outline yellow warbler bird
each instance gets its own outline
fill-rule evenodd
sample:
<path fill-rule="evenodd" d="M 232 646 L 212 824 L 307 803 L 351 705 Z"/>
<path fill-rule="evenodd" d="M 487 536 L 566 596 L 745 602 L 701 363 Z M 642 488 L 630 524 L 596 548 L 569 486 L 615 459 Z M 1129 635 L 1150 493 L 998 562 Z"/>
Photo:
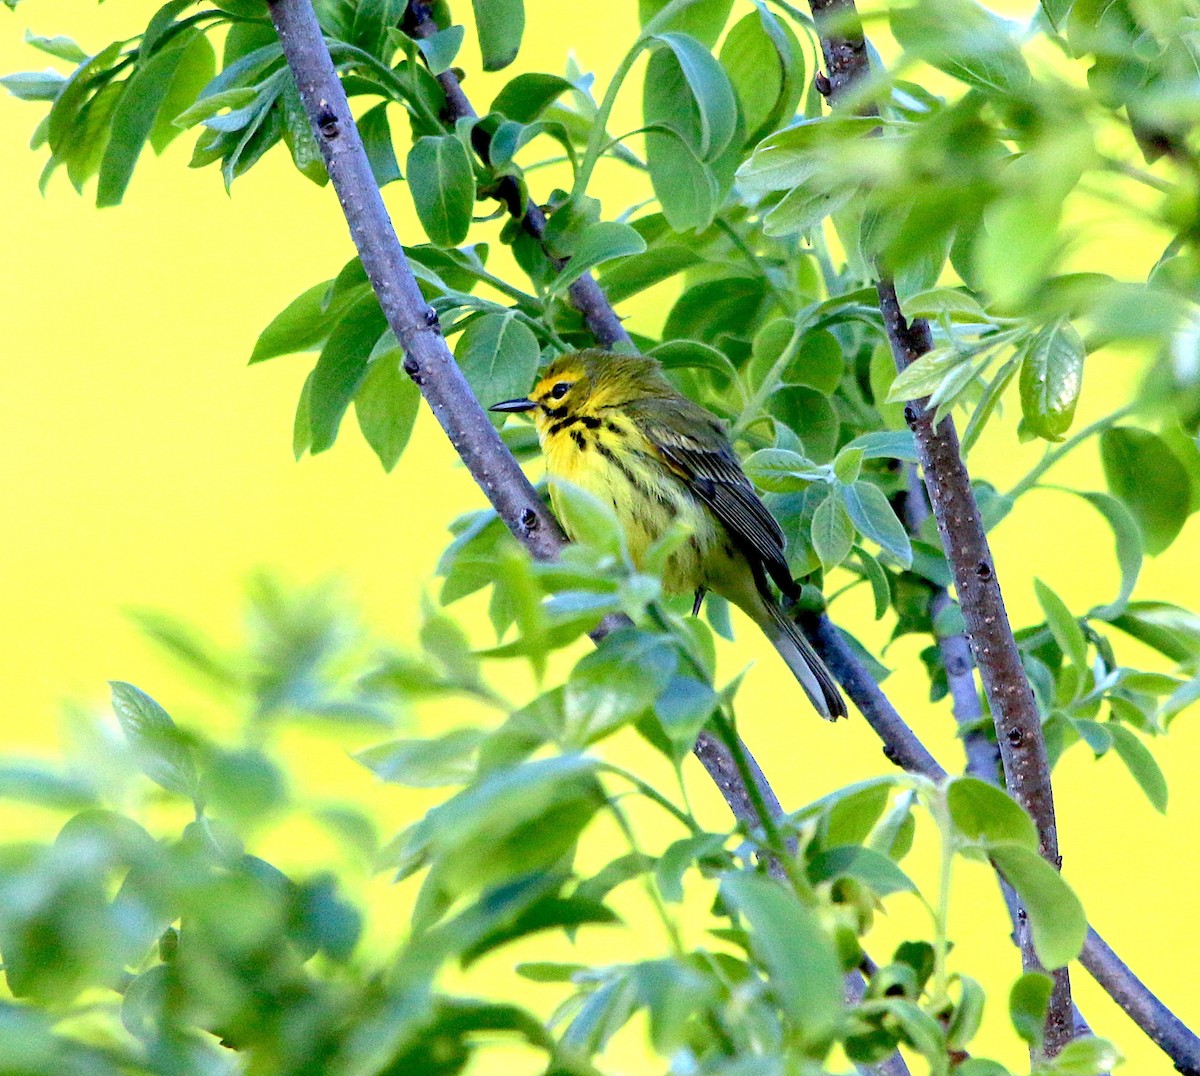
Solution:
<path fill-rule="evenodd" d="M 529 397 L 500 402 L 489 409 L 500 412 L 532 412 L 555 498 L 553 479 L 562 479 L 611 504 L 626 534 L 632 559 L 639 565 L 647 550 L 678 519 L 689 529 L 689 537 L 669 556 L 662 579 L 666 593 L 696 593 L 697 603 L 707 589 L 733 602 L 752 618 L 775 645 L 820 715 L 831 720 L 847 714 L 844 702 L 828 670 L 773 593 L 767 576 L 793 601 L 800 592 L 786 564 L 784 535 L 744 474 L 719 419 L 675 390 L 653 358 L 588 350 L 561 356 L 549 366 Z"/>

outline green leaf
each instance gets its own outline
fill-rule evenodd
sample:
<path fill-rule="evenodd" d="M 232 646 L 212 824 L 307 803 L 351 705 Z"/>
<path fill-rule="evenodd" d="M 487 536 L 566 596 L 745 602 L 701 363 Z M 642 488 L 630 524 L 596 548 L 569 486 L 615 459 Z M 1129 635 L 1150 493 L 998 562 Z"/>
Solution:
<path fill-rule="evenodd" d="M 804 57 L 798 41 L 788 25 L 780 21 L 763 4 L 756 4 L 756 10 L 743 17 L 730 29 L 721 48 L 720 59 L 740 101 L 749 143 L 753 144 L 794 115 L 804 89 Z"/>
<path fill-rule="evenodd" d="M 1082 674 L 1089 668 L 1087 657 L 1087 642 L 1078 620 L 1072 614 L 1062 599 L 1040 580 L 1035 579 L 1034 586 L 1036 597 L 1046 617 L 1046 622 L 1056 642 L 1063 653 Z"/>
<path fill-rule="evenodd" d="M 873 431 L 860 435 L 849 442 L 844 449 L 854 449 L 862 452 L 862 460 L 887 459 L 894 459 L 915 464 L 918 460 L 915 440 L 910 429 L 892 431 L 888 430 Z"/>
<path fill-rule="evenodd" d="M 472 0 L 472 4 L 482 57 L 482 66 L 485 71 L 498 71 L 512 63 L 519 50 L 524 30 L 525 18 L 523 0 Z"/>
<path fill-rule="evenodd" d="M 1086 350 L 1082 339 L 1068 320 L 1061 319 L 1037 334 L 1027 348 L 1021 370 L 1020 387 L 1023 415 L 1028 426 L 1039 436 L 1052 441 L 1062 440 L 1062 435 L 1071 427 L 1081 388 Z"/>
<path fill-rule="evenodd" d="M 1043 966 L 1052 970 L 1065 965 L 1079 956 L 1087 934 L 1087 921 L 1079 899 L 1058 872 L 1035 851 L 1019 844 L 998 844 L 990 847 L 989 852 L 992 859 L 1016 891 L 1027 913 L 1031 927 L 1034 949 Z"/>
<path fill-rule="evenodd" d="M 232 114 L 242 112 L 258 98 L 259 88 L 255 86 L 239 86 L 201 97 L 191 106 L 175 117 L 174 125 L 183 130 L 204 122 L 211 126 L 215 117 L 225 109 L 230 109 Z"/>
<path fill-rule="evenodd" d="M 970 360 L 970 355 L 952 347 L 934 348 L 922 355 L 897 375 L 887 395 L 886 403 L 902 403 L 931 396 L 945 381 L 956 375 L 960 366 Z"/>
<path fill-rule="evenodd" d="M 876 620 L 881 619 L 888 610 L 891 600 L 891 592 L 888 577 L 876 558 L 859 547 L 856 554 L 862 566 L 864 575 L 870 583 L 874 602 L 874 615 Z"/>
<path fill-rule="evenodd" d="M 0 77 L 0 84 L 14 96 L 21 100 L 32 101 L 54 101 L 59 95 L 68 82 L 67 77 L 55 71 L 43 71 L 39 72 L 22 72 Z"/>
<path fill-rule="evenodd" d="M 854 539 L 854 528 L 841 499 L 830 494 L 819 504 L 813 517 L 811 534 L 813 547 L 821 563 L 823 569 L 827 572 L 838 566 L 850 553 Z"/>
<path fill-rule="evenodd" d="M 839 145 L 869 135 L 880 126 L 881 120 L 875 117 L 831 115 L 818 118 L 802 120 L 764 139 L 756 148 L 750 159 L 738 168 L 737 175 L 740 187 L 750 194 L 765 194 L 773 191 L 792 190 L 813 177 L 813 154 L 831 144 Z"/>
<path fill-rule="evenodd" d="M 784 449 L 760 449 L 744 460 L 744 470 L 756 486 L 770 492 L 782 492 L 804 491 L 813 481 L 827 481 L 829 477 L 828 470 L 796 452 Z"/>
<path fill-rule="evenodd" d="M 646 241 L 631 225 L 614 221 L 601 221 L 590 226 L 584 231 L 567 263 L 550 285 L 550 294 L 559 294 L 582 275 L 601 263 L 631 255 L 642 254 L 646 249 Z"/>
<path fill-rule="evenodd" d="M 904 315 L 910 319 L 922 317 L 934 320 L 946 318 L 952 321 L 964 321 L 974 323 L 989 321 L 989 316 L 976 298 L 964 289 L 947 287 L 935 287 L 903 299 L 902 306 Z"/>
<path fill-rule="evenodd" d="M 1053 992 L 1053 979 L 1041 971 L 1031 971 L 1024 974 L 1014 982 L 1009 995 L 1009 1012 L 1012 1023 L 1019 1036 L 1037 1050 L 1041 1049 L 1050 999 Z"/>
<path fill-rule="evenodd" d="M 441 75 L 451 67 L 465 37 L 465 27 L 461 25 L 452 25 L 426 38 L 417 38 L 416 43 L 425 59 L 430 72 L 433 76 Z"/>
<path fill-rule="evenodd" d="M 366 375 L 354 399 L 357 420 L 364 437 L 379 459 L 385 471 L 390 471 L 399 460 L 409 440 L 419 408 L 420 391 L 412 380 L 402 369 L 402 353 L 389 329 L 377 343 L 372 353 Z"/>
<path fill-rule="evenodd" d="M 814 910 L 804 905 L 773 880 L 758 874 L 740 873 L 721 877 L 721 898 L 745 919 L 750 929 L 750 950 L 767 970 L 770 988 L 804 1043 L 823 1048 L 834 1035 L 843 1011 L 843 992 L 840 961 Z"/>
<path fill-rule="evenodd" d="M 601 275 L 601 283 L 611 302 L 618 303 L 696 264 L 701 260 L 699 255 L 688 247 L 676 244 L 653 247 L 641 255 L 634 255 L 615 265 L 606 266 Z"/>
<path fill-rule="evenodd" d="M 79 775 L 58 772 L 42 764 L 8 758 L 0 761 L 0 798 L 33 804 L 53 810 L 76 812 L 98 805 L 97 790 Z"/>
<path fill-rule="evenodd" d="M 832 464 L 836 480 L 845 485 L 851 485 L 858 480 L 861 472 L 864 455 L 863 450 L 857 447 L 845 446 L 839 451 Z"/>
<path fill-rule="evenodd" d="M 872 482 L 861 480 L 850 486 L 841 486 L 838 491 L 849 515 L 859 533 L 873 541 L 896 558 L 905 569 L 912 565 L 912 549 L 908 534 L 882 490 Z"/>
<path fill-rule="evenodd" d="M 1005 20 L 970 0 L 922 0 L 921 4 L 891 10 L 891 27 L 897 41 L 907 53 L 921 59 L 969 85 L 997 93 L 1023 95 L 1033 82 L 1028 67 L 1016 43 L 1015 32 Z"/>
<path fill-rule="evenodd" d="M 1085 1035 L 1074 1039 L 1066 1044 L 1054 1059 L 1052 1068 L 1056 1076 L 1094 1076 L 1098 1073 L 1108 1073 L 1124 1059 L 1118 1049 L 1110 1041 L 1091 1035 Z"/>
<path fill-rule="evenodd" d="M 672 677 L 654 704 L 656 714 L 664 732 L 675 749 L 675 760 L 680 763 L 692 749 L 700 731 L 708 721 L 719 704 L 720 698 L 710 685 L 692 677 L 676 675 Z"/>
<path fill-rule="evenodd" d="M 389 183 L 403 178 L 395 153 L 390 124 L 386 111 L 387 107 L 386 101 L 370 109 L 358 119 L 357 124 L 366 154 L 377 186 L 381 188 Z"/>
<path fill-rule="evenodd" d="M 988 846 L 999 843 L 1014 844 L 1033 850 L 1038 846 L 1037 832 L 1033 822 L 1025 811 L 1004 791 L 974 777 L 956 777 L 949 782 L 946 789 L 947 805 L 951 819 L 958 833 L 968 841 Z"/>
<path fill-rule="evenodd" d="M 561 755 L 493 770 L 445 802 L 429 811 L 411 834 L 410 844 L 434 862 L 439 884 L 450 894 L 474 891 L 552 866 L 573 848 L 580 832 L 606 800 L 594 774 L 597 760 L 577 755 Z"/>
<path fill-rule="evenodd" d="M 63 36 L 46 37 L 38 35 L 27 29 L 24 36 L 25 42 L 35 48 L 50 55 L 74 64 L 82 62 L 87 59 L 87 54 L 73 39 Z"/>
<path fill-rule="evenodd" d="M 441 247 L 453 247 L 462 243 L 468 234 L 475 198 L 475 179 L 471 162 L 463 145 L 454 135 L 422 136 L 414 144 L 407 158 L 408 181 L 418 217 L 430 241 Z"/>
<path fill-rule="evenodd" d="M 866 886 L 882 897 L 898 892 L 917 892 L 916 886 L 889 856 L 868 847 L 845 845 L 821 852 L 809 864 L 807 870 L 810 879 L 814 884 L 846 877 L 854 879 Z"/>
<path fill-rule="evenodd" d="M 534 333 L 511 312 L 504 313 L 493 312 L 471 322 L 460 338 L 455 349 L 456 358 L 478 400 L 484 406 L 525 395 L 529 390 L 541 358 L 540 348 Z M 502 424 L 504 416 L 498 414 L 490 416 L 497 427 Z"/>
<path fill-rule="evenodd" d="M 1107 482 L 1111 492 L 1129 508 L 1141 531 L 1147 553 L 1155 555 L 1169 547 L 1185 522 L 1190 510 L 1191 482 L 1186 470 L 1161 438 L 1149 431 L 1134 427 L 1117 427 L 1104 431 L 1100 439 L 1101 456 Z"/>
<path fill-rule="evenodd" d="M 183 34 L 169 46 L 151 57 L 149 61 L 138 66 L 117 103 L 112 115 L 111 132 L 100 166 L 96 203 L 100 208 L 120 204 L 144 143 L 149 137 L 175 78 L 193 40 L 201 36 L 198 31 L 190 31 Z"/>
<path fill-rule="evenodd" d="M 315 370 L 311 370 L 307 375 L 298 398 L 293 427 L 292 448 L 294 457 L 298 462 L 310 448 L 312 439 L 311 420 L 311 399 L 312 383 Z"/>
<path fill-rule="evenodd" d="M 206 35 L 200 34 L 194 37 L 181 58 L 173 78 L 161 105 L 149 136 L 150 143 L 155 153 L 162 153 L 169 144 L 183 132 L 176 122 L 178 118 L 197 98 L 203 89 L 213 79 L 216 61 L 214 50 Z"/>
<path fill-rule="evenodd" d="M 260 334 L 249 361 L 252 365 L 284 354 L 318 349 L 327 337 L 339 313 L 345 308 L 341 303 L 334 307 L 328 304 L 331 283 L 326 281 L 307 290 L 290 303 Z"/>
<path fill-rule="evenodd" d="M 1108 751 L 1113 745 L 1113 738 L 1110 730 L 1111 722 L 1101 723 L 1091 720 L 1079 718 L 1072 718 L 1070 722 L 1094 754 L 1098 758 Z"/>
<path fill-rule="evenodd" d="M 767 213 L 763 221 L 763 234 L 772 237 L 782 237 L 809 232 L 828 216 L 836 212 L 848 204 L 853 194 L 851 190 L 829 192 L 800 185 L 791 191 Z"/>
<path fill-rule="evenodd" d="M 973 412 L 962 438 L 962 452 L 965 457 L 975 445 L 991 415 L 999 405 L 1002 395 L 1021 367 L 1022 354 L 1017 354 L 1008 359 L 988 384 Z"/>
<path fill-rule="evenodd" d="M 1161 813 L 1166 813 L 1168 795 L 1166 779 L 1152 753 L 1135 733 L 1119 722 L 1109 721 L 1102 726 L 1111 734 L 1115 750 L 1153 806 Z"/>
<path fill-rule="evenodd" d="M 610 925 L 620 921 L 617 915 L 601 902 L 583 897 L 576 893 L 568 897 L 545 896 L 496 929 L 463 950 L 460 964 L 466 968 L 485 955 L 513 941 L 550 930 L 563 929 L 572 938 L 579 927 L 589 925 Z"/>
<path fill-rule="evenodd" d="M 522 124 L 532 123 L 557 98 L 573 88 L 573 84 L 560 76 L 542 73 L 528 72 L 516 76 L 503 87 L 492 102 L 489 112 L 500 113 L 509 119 Z"/>
<path fill-rule="evenodd" d="M 719 194 L 715 176 L 676 128 L 681 124 L 678 101 L 684 79 L 670 51 L 664 49 L 652 54 L 647 67 L 643 104 L 645 123 L 650 128 L 645 135 L 646 157 L 653 189 L 667 221 L 675 232 L 684 232 L 703 229 L 711 223 L 717 206 Z M 690 120 L 690 115 L 683 113 L 683 119 Z"/>
<path fill-rule="evenodd" d="M 960 998 L 946 1031 L 948 1048 L 964 1052 L 981 1027 L 986 997 L 983 987 L 975 980 L 969 977 L 960 975 L 958 979 L 960 990 Z"/>
<path fill-rule="evenodd" d="M 352 304 L 335 324 L 314 368 L 309 400 L 311 439 L 310 450 L 315 454 L 329 449 L 336 439 L 341 420 L 362 384 L 374 346 L 387 328 L 386 320 L 373 293 L 367 293 Z"/>
<path fill-rule="evenodd" d="M 466 784 L 474 775 L 476 754 L 484 736 L 479 729 L 460 727 L 433 739 L 398 739 L 359 752 L 354 757 L 382 780 L 410 787 L 433 788 Z"/>
<path fill-rule="evenodd" d="M 687 34 L 709 48 L 715 45 L 728 19 L 732 6 L 732 0 L 697 0 L 685 6 L 662 24 L 655 23 L 655 31 L 676 30 Z M 667 7 L 671 0 L 638 0 L 638 15 L 640 24 L 645 27 Z"/>
<path fill-rule="evenodd" d="M 819 391 L 800 385 L 784 385 L 773 392 L 768 401 L 768 409 L 771 415 L 781 421 L 799 437 L 808 456 L 819 462 L 831 461 L 836 448 L 839 430 L 839 420 L 829 398 Z"/>
<path fill-rule="evenodd" d="M 733 89 L 722 67 L 706 48 L 695 39 L 685 34 L 670 32 L 658 35 L 657 41 L 668 48 L 691 99 L 690 105 L 686 100 L 675 99 L 671 118 L 666 120 L 684 139 L 702 161 L 710 162 L 722 153 L 730 143 L 737 125 L 737 103 Z M 683 88 L 678 83 L 678 76 L 672 71 L 667 77 L 672 88 L 681 98 Z"/>
<path fill-rule="evenodd" d="M 660 636 L 626 628 L 607 635 L 595 651 L 585 655 L 576 665 L 567 681 L 565 697 L 568 742 L 578 746 L 584 746 L 614 731 L 652 706 L 669 684 L 678 664 L 678 652 Z"/>
<path fill-rule="evenodd" d="M 1012 308 L 1032 300 L 1050 272 L 1062 245 L 1059 230 L 1060 205 L 1047 203 L 1046 197 L 1039 192 L 1011 193 L 989 204 L 984 213 L 982 227 L 973 248 L 974 268 L 985 290 L 1001 308 Z"/>
<path fill-rule="evenodd" d="M 667 340 L 650 349 L 648 354 L 658 359 L 664 370 L 701 370 L 707 372 L 722 387 L 732 385 L 737 377 L 737 370 L 723 352 L 713 346 L 694 340 L 677 339 Z"/>
<path fill-rule="evenodd" d="M 199 794 L 199 779 L 191 747 L 168 714 L 156 701 L 134 686 L 120 681 L 111 681 L 110 685 L 113 710 L 120 726 L 144 773 L 163 788 L 196 801 Z"/>

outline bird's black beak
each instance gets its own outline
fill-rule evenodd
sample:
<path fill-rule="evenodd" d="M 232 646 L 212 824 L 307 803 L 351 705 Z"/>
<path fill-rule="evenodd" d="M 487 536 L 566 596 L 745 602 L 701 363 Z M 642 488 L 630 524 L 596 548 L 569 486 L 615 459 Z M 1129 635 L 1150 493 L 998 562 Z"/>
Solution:
<path fill-rule="evenodd" d="M 492 412 L 514 413 L 532 410 L 538 406 L 537 401 L 526 398 L 519 398 L 497 403 L 487 409 Z"/>

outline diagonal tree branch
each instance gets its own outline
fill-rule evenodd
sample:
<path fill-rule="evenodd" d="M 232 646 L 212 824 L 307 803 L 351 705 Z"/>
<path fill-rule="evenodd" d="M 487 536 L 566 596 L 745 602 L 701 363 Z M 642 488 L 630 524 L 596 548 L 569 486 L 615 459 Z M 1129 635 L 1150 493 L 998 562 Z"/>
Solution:
<path fill-rule="evenodd" d="M 1033 818 L 1039 835 L 1039 852 L 1058 870 L 1061 866 L 1049 765 L 1038 709 L 1009 624 L 994 565 L 952 419 L 946 417 L 936 428 L 925 400 L 906 404 L 905 417 L 916 441 L 919 462 L 942 543 L 954 577 L 956 591 L 994 721 L 1008 789 Z M 854 0 L 809 0 L 830 72 L 821 85 L 834 104 L 870 76 L 870 64 Z M 906 322 L 891 278 L 882 273 L 877 283 L 878 302 L 897 369 L 902 370 L 933 347 L 929 325 L 923 319 Z M 1046 1021 L 1045 1052 L 1052 1057 L 1074 1036 L 1069 972 L 1064 967 L 1053 972 L 1054 988 Z M 1017 929 L 1025 969 L 1041 968 L 1028 929 Z"/>
<path fill-rule="evenodd" d="M 948 417 L 935 427 L 932 412 L 922 400 L 905 406 L 905 415 L 916 441 L 918 458 L 941 539 L 953 575 L 971 646 L 993 717 L 1007 788 L 1036 822 L 1040 854 L 1057 869 L 1061 867 L 1049 763 L 1037 704 L 1025 673 L 1009 621 L 970 478 L 963 461 L 953 420 Z M 929 326 L 922 318 L 906 323 L 892 281 L 882 276 L 877 285 L 884 324 L 899 371 L 933 348 Z M 1063 967 L 1052 972 L 1055 984 L 1047 1017 L 1045 1051 L 1052 1057 L 1074 1036 L 1069 971 Z M 1025 919 L 1020 917 L 1017 936 L 1026 970 L 1041 969 Z"/>
<path fill-rule="evenodd" d="M 574 307 L 581 313 L 597 341 L 605 348 L 630 344 L 630 338 L 601 288 L 590 273 L 585 273 L 569 286 L 568 294 Z M 497 187 L 493 197 L 505 204 L 511 216 L 518 221 L 529 235 L 543 243 L 547 220 L 542 210 L 532 199 L 523 199 L 518 183 L 510 176 L 504 176 Z M 463 91 L 458 77 L 451 69 L 435 76 L 446 96 L 443 115 L 452 127 L 460 119 L 477 117 L 476 111 Z M 439 32 L 429 4 L 420 0 L 410 0 L 403 18 L 403 29 L 414 38 L 426 39 Z M 490 162 L 490 135 L 476 126 L 470 134 L 473 147 L 485 164 Z M 556 258 L 547 251 L 547 256 L 561 270 L 567 259 Z"/>
<path fill-rule="evenodd" d="M 378 191 L 341 87 L 308 0 L 270 0 L 270 11 L 344 211 L 354 241 L 383 310 L 407 354 L 406 367 L 477 483 L 511 531 L 537 557 L 550 560 L 562 549 L 563 535 L 482 411 L 449 353 L 435 318 L 419 292 Z M 1084 950 L 1084 965 L 1185 1074 L 1200 1076 L 1200 1040 L 1151 993 L 1092 930 Z M 815 634 L 827 662 L 883 740 L 888 757 L 913 761 L 916 772 L 944 772 L 908 727 L 844 640 L 824 617 Z M 704 732 L 694 750 L 738 819 L 753 821 L 752 800 L 724 743 Z M 758 793 L 771 809 L 778 803 L 764 777 Z"/>
<path fill-rule="evenodd" d="M 946 673 L 953 715 L 964 744 L 968 774 L 997 785 L 1001 762 L 998 746 L 977 727 L 984 716 L 974 675 L 975 665 L 969 641 L 963 633 L 937 637 L 937 644 Z M 923 484 L 915 467 L 907 464 L 908 490 L 904 498 L 904 513 L 906 526 L 916 536 L 931 513 Z M 934 587 L 929 604 L 930 619 L 935 624 L 953 602 L 945 587 Z"/>

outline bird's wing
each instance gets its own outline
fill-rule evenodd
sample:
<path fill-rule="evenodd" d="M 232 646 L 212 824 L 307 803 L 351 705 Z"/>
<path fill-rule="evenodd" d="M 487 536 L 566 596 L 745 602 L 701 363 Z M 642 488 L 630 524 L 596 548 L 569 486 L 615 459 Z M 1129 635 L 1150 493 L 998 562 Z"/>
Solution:
<path fill-rule="evenodd" d="M 629 414 L 662 462 L 706 505 L 726 528 L 744 553 L 755 556 L 785 594 L 792 598 L 799 593 L 785 559 L 785 536 L 743 472 L 724 431 L 711 415 L 686 399 L 650 399 L 628 406 Z"/>

